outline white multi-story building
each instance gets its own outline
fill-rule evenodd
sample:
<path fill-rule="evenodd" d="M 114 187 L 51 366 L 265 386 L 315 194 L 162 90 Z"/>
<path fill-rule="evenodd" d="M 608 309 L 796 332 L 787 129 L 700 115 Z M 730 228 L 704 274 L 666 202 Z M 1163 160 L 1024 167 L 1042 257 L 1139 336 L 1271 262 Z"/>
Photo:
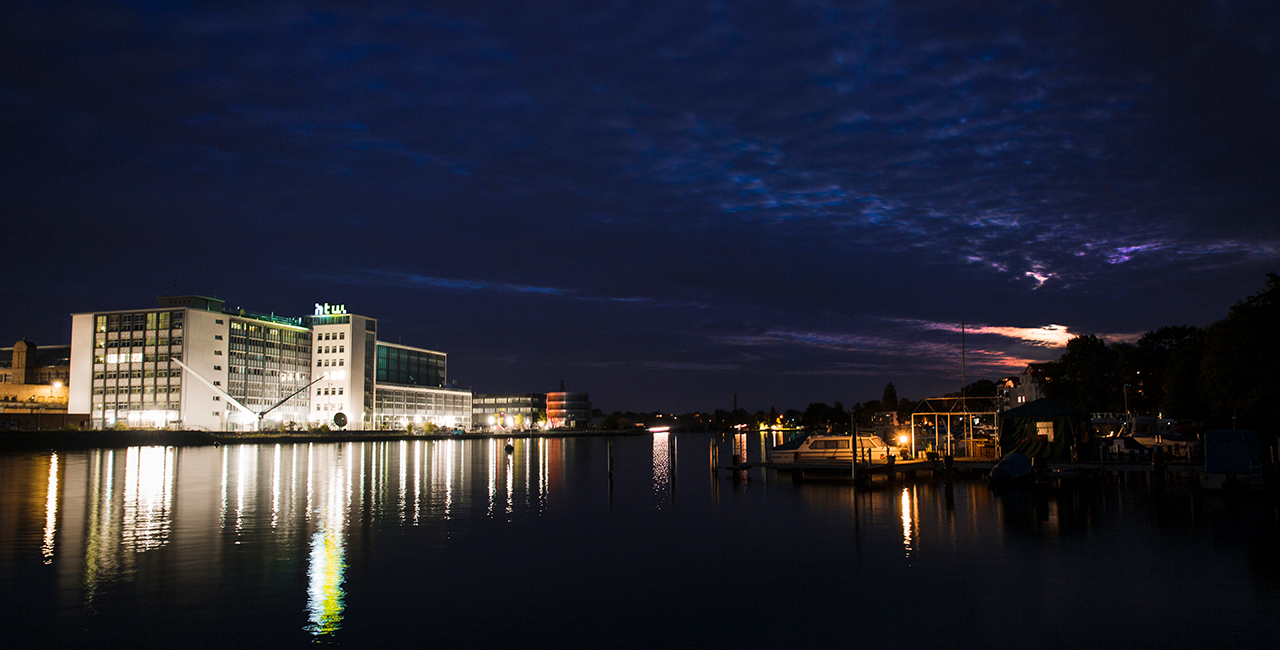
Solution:
<path fill-rule="evenodd" d="M 346 312 L 342 306 L 318 305 L 313 316 L 290 318 L 225 309 L 222 300 L 196 296 L 160 298 L 158 309 L 109 311 L 73 314 L 69 399 L 69 412 L 89 413 L 94 427 L 107 428 L 123 422 L 132 427 L 238 430 L 265 427 L 331 425 L 344 419 L 348 429 L 402 428 L 408 423 L 468 428 L 471 420 L 471 392 L 445 387 L 446 354 L 377 341 L 377 320 Z"/>

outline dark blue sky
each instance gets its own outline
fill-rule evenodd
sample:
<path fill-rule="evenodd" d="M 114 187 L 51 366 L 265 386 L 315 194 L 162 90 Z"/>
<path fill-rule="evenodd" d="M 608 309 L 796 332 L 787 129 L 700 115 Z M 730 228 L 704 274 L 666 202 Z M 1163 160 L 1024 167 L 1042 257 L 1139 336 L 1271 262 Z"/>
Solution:
<path fill-rule="evenodd" d="M 582 2 L 298 3 L 10 2 L 0 8 L 0 203 L 8 238 L 0 300 L 0 341 L 67 342 L 70 312 L 147 306 L 170 292 L 214 295 L 249 310 L 303 315 L 325 300 L 379 319 L 382 338 L 449 352 L 450 377 L 479 392 L 587 390 L 604 410 L 706 410 L 738 403 L 752 410 L 877 399 L 886 381 L 914 399 L 959 389 L 961 319 L 968 323 L 968 379 L 1013 374 L 1027 361 L 1055 358 L 1071 334 L 1133 337 L 1162 325 L 1209 324 L 1280 265 L 1280 2 L 1129 2 Z"/>

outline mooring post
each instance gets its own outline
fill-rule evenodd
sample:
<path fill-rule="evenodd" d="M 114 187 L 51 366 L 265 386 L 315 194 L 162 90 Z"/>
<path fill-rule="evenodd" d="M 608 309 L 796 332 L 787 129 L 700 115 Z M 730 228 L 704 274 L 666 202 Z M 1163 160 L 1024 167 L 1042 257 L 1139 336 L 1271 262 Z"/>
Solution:
<path fill-rule="evenodd" d="M 613 464 L 612 444 L 612 440 L 607 440 L 607 469 L 608 475 L 611 479 L 613 475 Z"/>
<path fill-rule="evenodd" d="M 676 474 L 675 470 L 676 462 L 676 439 L 674 434 L 669 434 L 669 446 L 668 450 L 669 454 L 668 465 L 668 483 L 670 495 L 674 498 L 675 490 L 675 480 Z"/>

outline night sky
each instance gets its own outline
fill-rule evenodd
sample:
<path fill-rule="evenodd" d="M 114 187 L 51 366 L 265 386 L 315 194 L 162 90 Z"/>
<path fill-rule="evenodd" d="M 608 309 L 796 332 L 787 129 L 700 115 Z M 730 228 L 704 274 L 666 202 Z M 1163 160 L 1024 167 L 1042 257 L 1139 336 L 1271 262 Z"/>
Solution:
<path fill-rule="evenodd" d="M 213 295 L 246 310 L 300 316 L 326 301 L 378 319 L 381 339 L 448 352 L 450 378 L 478 392 L 586 391 L 601 409 L 690 411 L 741 406 L 751 410 L 877 399 L 886 381 L 913 400 L 960 389 L 962 320 L 966 323 L 967 380 L 1015 374 L 1027 361 L 1055 359 L 1069 336 L 1091 333 L 1119 341 L 1165 325 L 1208 325 L 1280 267 L 1280 2 L 1137 1 L 1056 2 L 665 1 L 350 3 L 6 2 L 0 10 L 0 202 L 7 239 L 0 302 L 0 342 L 68 343 L 71 312 L 149 307 L 167 293 Z"/>

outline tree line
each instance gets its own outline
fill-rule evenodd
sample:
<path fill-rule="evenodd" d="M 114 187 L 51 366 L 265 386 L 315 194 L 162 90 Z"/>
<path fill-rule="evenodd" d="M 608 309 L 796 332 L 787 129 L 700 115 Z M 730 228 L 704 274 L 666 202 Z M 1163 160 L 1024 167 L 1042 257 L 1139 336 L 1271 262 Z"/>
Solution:
<path fill-rule="evenodd" d="M 1275 408 L 1280 406 L 1280 276 L 1269 272 L 1264 290 L 1233 305 L 1225 317 L 1205 327 L 1169 326 L 1145 333 L 1136 343 L 1108 342 L 1094 335 L 1078 336 L 1068 342 L 1064 353 L 1044 369 L 1045 397 L 1090 412 L 1129 413 L 1195 421 L 1209 429 L 1226 428 L 1275 429 Z"/>
<path fill-rule="evenodd" d="M 917 405 L 916 401 L 898 397 L 895 385 L 891 381 L 884 388 L 881 399 L 855 403 L 847 411 L 842 402 L 836 401 L 831 405 L 819 402 L 809 404 L 804 410 L 790 409 L 780 412 L 774 407 L 768 411 L 760 410 L 753 412 L 740 408 L 733 410 L 717 409 L 710 413 L 687 413 L 679 415 L 656 412 L 641 413 L 633 412 L 596 413 L 594 427 L 603 430 L 616 430 L 642 426 L 670 426 L 680 431 L 710 430 L 725 431 L 742 425 L 754 429 L 763 424 L 834 433 L 848 433 L 851 424 L 855 422 L 858 427 L 866 428 L 871 426 L 873 416 L 878 413 L 893 412 L 897 414 L 899 423 L 907 421 Z"/>
<path fill-rule="evenodd" d="M 1275 429 L 1273 408 L 1280 406 L 1280 276 L 1269 272 L 1264 290 L 1233 305 L 1225 317 L 1205 327 L 1169 326 L 1145 333 L 1136 343 L 1108 342 L 1093 334 L 1072 338 L 1059 358 L 1046 364 L 1043 387 L 1048 398 L 1085 411 L 1154 416 L 1194 421 L 1208 428 Z M 841 403 L 812 403 L 802 410 L 724 410 L 683 414 L 619 412 L 607 415 L 596 411 L 595 427 L 606 429 L 667 425 L 676 430 L 727 430 L 743 424 L 753 428 L 763 424 L 847 433 L 852 422 L 859 427 L 870 427 L 875 413 L 895 412 L 900 423 L 907 422 L 919 402 L 899 397 L 892 381 L 885 386 L 880 399 L 856 403 L 847 408 Z M 982 378 L 964 387 L 961 393 L 970 397 L 997 397 L 1000 386 L 994 381 Z"/>

